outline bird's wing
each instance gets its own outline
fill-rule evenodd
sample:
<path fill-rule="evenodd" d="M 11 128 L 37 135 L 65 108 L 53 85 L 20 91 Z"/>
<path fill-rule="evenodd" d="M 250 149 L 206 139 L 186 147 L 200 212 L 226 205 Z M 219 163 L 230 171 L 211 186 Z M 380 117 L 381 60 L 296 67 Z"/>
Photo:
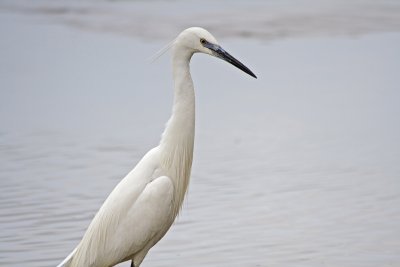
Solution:
<path fill-rule="evenodd" d="M 124 251 L 125 260 L 128 254 L 130 258 L 140 251 L 145 250 L 143 258 L 147 252 L 169 229 L 175 218 L 173 211 L 173 201 L 174 187 L 170 178 L 166 176 L 161 176 L 149 183 L 143 191 L 133 206 L 129 210 L 126 217 L 122 220 L 120 225 L 113 238 L 116 245 L 113 249 Z"/>
<path fill-rule="evenodd" d="M 76 261 L 76 266 L 112 266 L 135 255 L 135 254 L 143 249 L 160 233 L 165 234 L 173 221 L 172 209 L 173 191 L 173 184 L 170 178 L 166 176 L 161 176 L 144 185 L 143 189 L 133 200 L 129 193 L 130 189 L 113 191 L 90 225 L 84 237 L 79 245 L 73 258 L 74 266 Z M 122 185 L 120 183 L 116 189 Z M 133 185 L 137 191 L 137 186 Z"/>

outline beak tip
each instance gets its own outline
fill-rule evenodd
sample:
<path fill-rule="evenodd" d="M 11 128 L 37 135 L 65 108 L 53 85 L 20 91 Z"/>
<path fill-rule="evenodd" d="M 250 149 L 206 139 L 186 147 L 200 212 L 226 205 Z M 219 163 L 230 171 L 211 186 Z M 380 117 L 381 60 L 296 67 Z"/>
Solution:
<path fill-rule="evenodd" d="M 250 71 L 246 73 L 248 74 L 254 78 L 257 79 L 258 78 L 253 72 Z"/>

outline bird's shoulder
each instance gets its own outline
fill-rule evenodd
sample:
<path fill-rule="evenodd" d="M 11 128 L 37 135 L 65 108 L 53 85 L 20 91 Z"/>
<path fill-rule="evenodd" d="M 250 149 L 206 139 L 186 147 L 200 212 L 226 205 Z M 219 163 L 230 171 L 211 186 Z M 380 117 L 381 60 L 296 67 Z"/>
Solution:
<path fill-rule="evenodd" d="M 119 207 L 129 205 L 125 208 L 127 208 L 134 203 L 149 183 L 161 176 L 165 176 L 165 173 L 162 168 L 160 162 L 160 152 L 157 146 L 146 153 L 143 157 L 137 164 L 117 185 L 112 191 L 104 204 L 107 205 L 117 206 L 120 208 L 117 210 L 123 210 Z"/>

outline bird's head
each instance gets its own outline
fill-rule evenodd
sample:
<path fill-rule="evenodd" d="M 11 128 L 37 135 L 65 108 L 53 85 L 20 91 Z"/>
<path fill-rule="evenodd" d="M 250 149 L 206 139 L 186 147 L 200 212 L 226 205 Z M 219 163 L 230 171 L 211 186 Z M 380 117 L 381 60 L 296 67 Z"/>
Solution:
<path fill-rule="evenodd" d="M 185 30 L 176 38 L 175 43 L 177 49 L 182 49 L 186 50 L 189 54 L 198 53 L 196 52 L 208 54 L 219 58 L 230 63 L 253 77 L 257 78 L 255 74 L 249 69 L 244 65 L 223 49 L 218 43 L 216 39 L 206 30 L 202 28 L 198 27 L 192 27 Z"/>

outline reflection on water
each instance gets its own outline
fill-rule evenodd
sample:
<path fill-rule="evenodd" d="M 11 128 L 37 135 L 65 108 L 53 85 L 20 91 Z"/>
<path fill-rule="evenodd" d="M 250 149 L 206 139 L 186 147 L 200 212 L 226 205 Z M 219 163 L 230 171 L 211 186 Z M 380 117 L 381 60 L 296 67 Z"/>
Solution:
<path fill-rule="evenodd" d="M 252 80 L 226 64 L 197 54 L 193 59 L 192 70 L 197 92 L 197 125 L 194 164 L 189 194 L 180 217 L 163 240 L 151 250 L 142 266 L 363 266 L 400 266 L 400 149 L 399 96 L 399 34 L 379 34 L 356 39 L 325 38 L 278 41 L 267 45 L 249 41 L 221 41 L 229 50 L 253 69 L 260 79 Z M 154 64 L 145 64 L 147 57 L 163 45 L 159 42 L 148 43 L 119 36 L 81 31 L 68 27 L 43 23 L 31 25 L 28 16 L 2 11 L 0 33 L 7 37 L 0 42 L 0 122 L 0 266 L 54 266 L 74 248 L 97 210 L 114 186 L 158 140 L 169 114 L 172 100 L 169 62 L 166 56 Z"/>

